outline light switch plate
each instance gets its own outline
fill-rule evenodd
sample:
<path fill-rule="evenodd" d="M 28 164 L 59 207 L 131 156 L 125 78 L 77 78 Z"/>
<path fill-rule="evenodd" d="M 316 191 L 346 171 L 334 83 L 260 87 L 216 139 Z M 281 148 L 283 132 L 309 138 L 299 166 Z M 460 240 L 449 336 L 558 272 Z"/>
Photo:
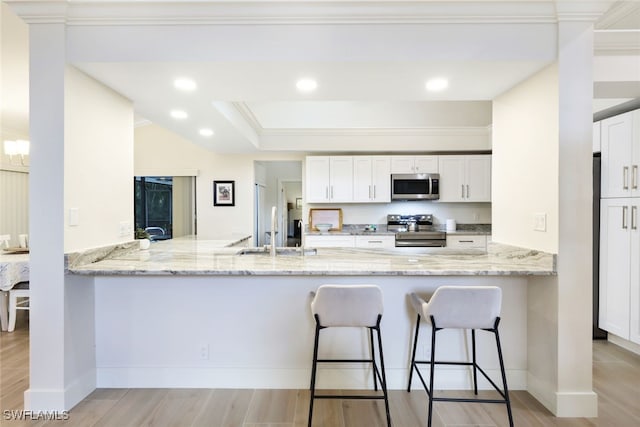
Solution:
<path fill-rule="evenodd" d="M 78 226 L 79 224 L 79 208 L 71 208 L 69 209 L 69 213 L 68 222 L 69 226 Z"/>
<path fill-rule="evenodd" d="M 546 213 L 536 213 L 534 214 L 533 215 L 533 227 L 534 231 L 537 231 L 546 232 Z"/>

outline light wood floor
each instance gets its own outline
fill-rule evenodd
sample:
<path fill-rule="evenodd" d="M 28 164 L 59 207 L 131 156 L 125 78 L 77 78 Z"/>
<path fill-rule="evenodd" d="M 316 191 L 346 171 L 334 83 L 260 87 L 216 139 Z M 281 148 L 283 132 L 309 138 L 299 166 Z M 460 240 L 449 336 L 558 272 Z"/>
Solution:
<path fill-rule="evenodd" d="M 6 421 L 3 411 L 23 408 L 23 392 L 28 386 L 28 337 L 27 322 L 23 317 L 14 333 L 0 333 L 0 426 L 35 426 L 40 427 L 63 426 L 105 426 L 124 427 L 129 426 L 288 427 L 306 427 L 309 394 L 307 390 L 139 389 L 98 389 L 73 409 L 67 421 Z M 640 357 L 607 342 L 597 341 L 594 345 L 593 369 L 594 387 L 599 396 L 599 417 L 595 419 L 555 418 L 540 404 L 526 392 L 518 391 L 511 393 L 515 422 L 518 427 L 538 426 L 577 427 L 588 426 L 611 427 L 640 427 Z M 385 426 L 383 404 L 379 402 L 346 400 L 342 401 L 322 400 L 315 403 L 314 426 L 337 427 L 368 427 Z M 508 426 L 505 405 L 435 403 L 434 426 Z M 426 395 L 417 388 L 410 393 L 403 391 L 389 392 L 393 427 L 417 427 L 426 425 Z"/>

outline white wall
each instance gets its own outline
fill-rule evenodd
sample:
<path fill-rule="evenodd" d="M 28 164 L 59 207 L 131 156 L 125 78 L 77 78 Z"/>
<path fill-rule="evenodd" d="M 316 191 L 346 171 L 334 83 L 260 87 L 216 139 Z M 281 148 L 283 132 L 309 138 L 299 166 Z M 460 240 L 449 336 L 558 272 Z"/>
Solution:
<path fill-rule="evenodd" d="M 165 175 L 174 176 L 184 174 L 196 174 L 197 234 L 203 238 L 223 238 L 231 233 L 253 234 L 254 189 L 254 160 L 302 160 L 303 153 L 260 153 L 249 155 L 226 155 L 214 153 L 192 143 L 167 130 L 155 125 L 149 125 L 135 129 L 134 167 L 135 175 Z M 213 180 L 235 181 L 235 206 L 213 206 Z"/>
<path fill-rule="evenodd" d="M 9 171 L 0 169 L 0 234 L 9 234 L 11 238 L 9 245 L 13 247 L 19 245 L 18 238 L 18 234 L 28 234 L 29 229 L 28 225 L 29 209 L 29 174 L 24 172 Z"/>
<path fill-rule="evenodd" d="M 492 165 L 493 241 L 556 253 L 558 249 L 558 160 L 559 153 L 558 96 L 558 65 L 551 65 L 495 99 L 493 106 L 493 160 Z M 533 215 L 537 213 L 546 213 L 547 232 L 533 231 Z"/>
<path fill-rule="evenodd" d="M 133 235 L 132 231 L 125 235 L 120 234 L 120 222 L 133 225 L 133 106 L 131 102 L 73 67 L 67 67 L 65 74 L 65 196 L 65 251 L 78 250 L 131 240 Z M 79 211 L 79 226 L 69 226 L 69 211 L 73 208 Z"/>

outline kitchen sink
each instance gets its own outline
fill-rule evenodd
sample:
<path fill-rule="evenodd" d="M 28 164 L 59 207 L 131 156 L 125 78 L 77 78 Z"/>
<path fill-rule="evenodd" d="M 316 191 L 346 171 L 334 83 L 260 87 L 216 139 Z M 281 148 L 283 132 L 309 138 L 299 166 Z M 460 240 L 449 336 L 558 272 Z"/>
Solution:
<path fill-rule="evenodd" d="M 287 247 L 276 247 L 276 256 L 300 256 L 317 255 L 317 249 L 313 248 Z M 248 248 L 244 248 L 239 251 L 236 255 L 255 255 L 270 256 L 270 249 L 267 247 L 250 247 Z"/>

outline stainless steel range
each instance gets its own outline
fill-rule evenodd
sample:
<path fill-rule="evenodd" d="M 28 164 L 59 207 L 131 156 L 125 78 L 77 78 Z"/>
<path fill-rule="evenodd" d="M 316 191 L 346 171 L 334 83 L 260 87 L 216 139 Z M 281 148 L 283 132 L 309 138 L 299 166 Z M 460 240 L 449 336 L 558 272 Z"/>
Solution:
<path fill-rule="evenodd" d="M 426 248 L 431 247 L 444 247 L 446 244 L 446 233 L 440 230 L 436 230 L 433 225 L 433 216 L 429 214 L 403 215 L 392 214 L 387 216 L 387 229 L 396 233 L 395 236 L 395 246 L 398 247 Z"/>

